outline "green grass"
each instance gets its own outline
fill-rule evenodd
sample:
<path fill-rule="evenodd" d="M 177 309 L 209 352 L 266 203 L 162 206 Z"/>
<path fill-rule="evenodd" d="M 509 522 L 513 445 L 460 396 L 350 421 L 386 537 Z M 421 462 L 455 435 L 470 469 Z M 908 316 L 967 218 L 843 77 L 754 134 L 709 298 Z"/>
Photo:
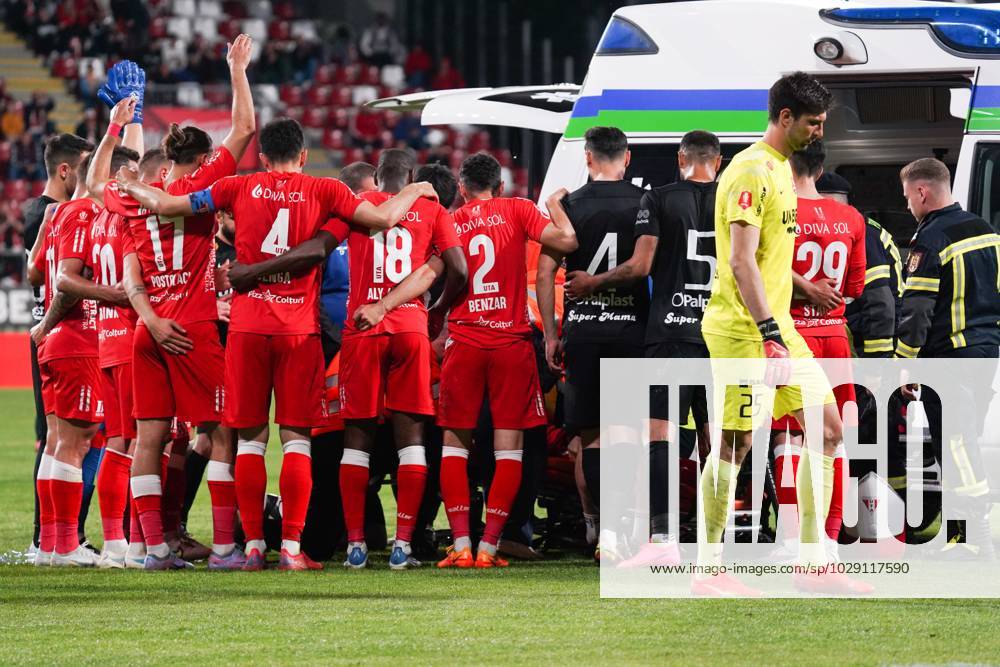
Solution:
<path fill-rule="evenodd" d="M 40 570 L 27 566 L 0 566 L 0 660 L 4 663 L 64 663 L 72 661 L 135 663 L 384 663 L 406 661 L 413 664 L 544 663 L 825 664 L 983 663 L 996 661 L 1000 646 L 994 632 L 1000 603 L 980 600 L 938 601 L 908 600 L 768 600 L 764 601 L 600 600 L 596 567 L 582 559 L 514 565 L 506 571 L 439 572 L 431 568 L 402 573 L 388 572 L 381 554 L 370 571 L 346 572 L 334 566 L 321 573 L 209 573 L 205 571 L 166 573 Z M 28 392 L 0 390 L 0 551 L 24 548 L 31 536 L 31 401 Z M 197 534 L 208 535 L 207 503 L 198 501 L 191 521 Z M 87 530 L 92 537 L 101 535 L 96 517 Z"/>

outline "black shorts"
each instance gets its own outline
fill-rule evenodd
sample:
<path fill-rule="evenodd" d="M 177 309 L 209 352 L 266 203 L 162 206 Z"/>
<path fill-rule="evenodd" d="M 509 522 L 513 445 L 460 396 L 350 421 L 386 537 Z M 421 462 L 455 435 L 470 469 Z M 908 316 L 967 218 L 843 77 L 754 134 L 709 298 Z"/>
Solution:
<path fill-rule="evenodd" d="M 643 358 L 643 347 L 639 342 L 626 339 L 606 341 L 566 341 L 564 346 L 565 368 L 564 413 L 567 427 L 574 430 L 598 428 L 600 424 L 600 362 L 602 358 Z"/>
<path fill-rule="evenodd" d="M 693 415 L 694 424 L 698 429 L 708 421 L 706 392 L 704 386 L 685 385 L 680 387 L 678 415 L 682 425 L 686 423 L 689 410 Z M 645 358 L 709 358 L 708 348 L 702 343 L 679 341 L 671 341 L 646 344 L 645 349 Z M 652 419 L 668 420 L 669 390 L 668 386 L 652 385 L 650 389 L 650 405 L 649 414 Z"/>

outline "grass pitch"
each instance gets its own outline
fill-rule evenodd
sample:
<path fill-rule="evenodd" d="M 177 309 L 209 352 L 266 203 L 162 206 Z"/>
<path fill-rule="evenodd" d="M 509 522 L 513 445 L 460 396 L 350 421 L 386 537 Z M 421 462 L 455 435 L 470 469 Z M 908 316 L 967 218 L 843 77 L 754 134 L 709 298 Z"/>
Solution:
<path fill-rule="evenodd" d="M 1000 601 L 844 600 L 701 601 L 697 600 L 600 600 L 597 567 L 582 558 L 514 565 L 505 571 L 388 571 L 385 554 L 376 554 L 370 570 L 350 573 L 330 563 L 323 573 L 241 573 L 50 570 L 0 564 L 0 663 L 63 663 L 67 662 L 266 664 L 282 663 L 539 664 L 667 664 L 815 664 L 992 663 L 1000 652 L 995 626 L 1000 616 Z M 0 391 L 0 552 L 23 549 L 31 538 L 32 407 L 29 391 Z M 206 491 L 192 511 L 191 526 L 197 536 L 210 535 Z M 93 539 L 101 536 L 95 502 L 87 532 Z M 269 471 L 278 471 L 276 448 L 270 450 Z"/>

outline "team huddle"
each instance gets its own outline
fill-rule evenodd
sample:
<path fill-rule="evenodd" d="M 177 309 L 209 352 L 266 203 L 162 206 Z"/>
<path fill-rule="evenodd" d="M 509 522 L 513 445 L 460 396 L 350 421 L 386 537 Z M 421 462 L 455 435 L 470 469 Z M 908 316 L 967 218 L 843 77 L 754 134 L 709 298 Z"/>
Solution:
<path fill-rule="evenodd" d="M 567 429 L 580 438 L 583 487 L 594 507 L 600 503 L 600 359 L 641 357 L 766 358 L 776 386 L 776 483 L 781 504 L 795 507 L 801 559 L 811 562 L 833 560 L 843 509 L 845 467 L 839 406 L 855 399 L 851 385 L 841 386 L 824 406 L 824 442 L 809 453 L 802 435 L 804 396 L 780 380 L 786 358 L 996 354 L 1000 305 L 949 282 L 941 265 L 956 261 L 981 284 L 996 285 L 996 234 L 946 201 L 947 167 L 931 159 L 919 160 L 903 170 L 904 191 L 921 227 L 905 275 L 891 238 L 838 197 L 837 179 L 823 178 L 822 132 L 831 94 L 804 73 L 784 77 L 771 89 L 768 132 L 723 170 L 719 140 L 709 132 L 691 131 L 680 142 L 680 182 L 646 191 L 623 179 L 630 159 L 626 135 L 614 127 L 591 127 L 584 143 L 590 183 L 549 197 L 545 214 L 528 200 L 502 197 L 501 165 L 485 152 L 464 160 L 457 181 L 465 204 L 450 214 L 434 184 L 413 181 L 413 156 L 398 148 L 382 151 L 374 176 L 377 190 L 358 195 L 339 180 L 304 175 L 307 154 L 302 128 L 290 118 L 271 121 L 257 133 L 249 83 L 250 39 L 241 34 L 228 49 L 233 95 L 232 129 L 217 148 L 200 128 L 172 126 L 160 147 L 141 153 L 144 72 L 128 60 L 112 67 L 100 97 L 113 106 L 107 134 L 96 148 L 77 138 L 49 148 L 66 154 L 68 202 L 49 205 L 30 260 L 29 280 L 45 287 L 45 318 L 32 330 L 42 376 L 43 403 L 50 430 L 36 479 L 41 525 L 36 565 L 179 569 L 191 566 L 177 554 L 177 531 L 165 521 L 166 445 L 194 425 L 209 444 L 207 471 L 213 526 L 209 570 L 265 568 L 264 504 L 271 396 L 282 449 L 280 569 L 321 569 L 300 547 L 312 486 L 311 437 L 335 418 L 344 424 L 344 451 L 338 474 L 347 534 L 346 567 L 366 568 L 365 500 L 378 423 L 390 422 L 398 457 L 397 523 L 388 567 L 403 570 L 420 565 L 410 550 L 428 472 L 424 427 L 433 419 L 443 430 L 440 489 L 454 543 L 438 567 L 504 567 L 496 547 L 520 485 L 524 431 L 547 423 L 529 317 L 528 254 L 538 244 L 536 291 L 548 366 L 565 377 L 564 414 Z M 756 427 L 741 408 L 754 398 L 737 392 L 725 397 L 720 456 L 706 458 L 699 494 L 707 528 L 698 561 L 718 562 L 736 476 Z M 631 558 L 633 565 L 678 560 L 677 541 L 668 528 L 666 452 L 680 440 L 667 416 L 666 393 L 651 395 L 652 547 Z M 335 396 L 328 392 L 318 310 L 322 262 L 343 241 L 349 258 L 349 291 Z M 496 464 L 482 538 L 474 551 L 470 529 L 468 461 L 484 400 L 490 410 Z M 102 424 L 106 450 L 97 483 L 105 545 L 99 557 L 79 544 L 77 524 L 83 493 L 81 464 Z M 707 397 L 691 388 L 678 395 L 682 426 L 708 438 Z M 220 211 L 233 217 L 237 263 L 218 268 L 213 245 Z M 691 588 L 703 595 L 752 594 L 726 574 L 695 578 Z M 797 581 L 808 590 L 867 592 L 860 583 L 834 575 Z M 938 326 L 945 288 L 962 292 L 963 322 Z M 961 217 L 947 247 L 920 235 L 935 218 Z M 233 288 L 226 347 L 219 339 L 217 293 Z M 264 171 L 237 176 L 237 167 L 256 134 Z M 556 322 L 559 269 L 565 268 L 563 321 Z M 447 340 L 440 363 L 431 345 L 444 329 Z M 822 474 L 823 498 L 813 498 L 812 470 Z M 955 250 L 956 233 L 980 240 Z"/>

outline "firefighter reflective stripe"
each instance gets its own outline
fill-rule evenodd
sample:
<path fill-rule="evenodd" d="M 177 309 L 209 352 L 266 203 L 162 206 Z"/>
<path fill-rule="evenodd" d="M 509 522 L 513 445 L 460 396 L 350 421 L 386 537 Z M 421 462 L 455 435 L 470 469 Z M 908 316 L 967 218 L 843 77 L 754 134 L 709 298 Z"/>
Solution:
<path fill-rule="evenodd" d="M 873 266 L 867 269 L 865 275 L 865 283 L 866 287 L 870 283 L 880 279 L 889 279 L 891 276 L 891 271 L 889 265 L 883 265 Z"/>
<path fill-rule="evenodd" d="M 907 279 L 905 286 L 905 291 L 925 291 L 935 293 L 937 292 L 940 286 L 940 279 L 934 278 L 929 278 L 914 276 L 912 276 Z"/>

